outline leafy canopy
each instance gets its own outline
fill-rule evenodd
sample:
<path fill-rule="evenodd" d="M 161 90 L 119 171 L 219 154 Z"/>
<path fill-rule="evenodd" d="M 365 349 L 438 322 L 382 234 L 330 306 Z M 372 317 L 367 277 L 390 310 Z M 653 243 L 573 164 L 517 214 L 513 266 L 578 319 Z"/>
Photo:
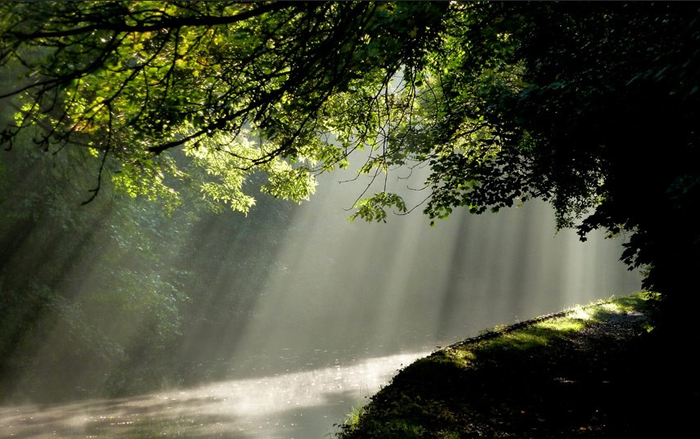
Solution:
<path fill-rule="evenodd" d="M 44 130 L 33 140 L 50 151 L 68 146 L 87 148 L 102 160 L 99 173 L 108 172 L 127 193 L 177 196 L 178 184 L 194 182 L 205 196 L 245 212 L 254 202 L 244 190 L 252 172 L 263 171 L 268 177 L 264 189 L 276 196 L 301 201 L 313 191 L 315 173 L 347 165 L 347 154 L 364 148 L 367 159 L 361 171 L 380 178 L 393 168 L 429 164 L 424 211 L 432 218 L 443 218 L 460 206 L 476 213 L 508 207 L 536 197 L 552 202 L 560 227 L 578 227 L 582 237 L 595 228 L 631 233 L 623 259 L 632 267 L 650 265 L 647 285 L 665 292 L 680 291 L 700 262 L 697 204 L 700 198 L 697 116 L 700 76 L 698 5 L 691 3 L 620 2 L 610 3 L 378 2 L 38 2 L 2 2 L 0 61 L 5 76 L 14 78 L 0 94 L 18 107 L 13 120 L 2 127 L 2 142 L 10 147 L 30 125 Z M 402 198 L 385 190 L 358 202 L 356 217 L 384 221 L 387 208 L 408 211 Z"/>
<path fill-rule="evenodd" d="M 53 151 L 67 145 L 88 148 L 96 156 L 116 159 L 111 173 L 119 186 L 133 195 L 177 196 L 170 179 L 185 180 L 184 166 L 201 169 L 196 178 L 204 195 L 245 213 L 255 201 L 242 190 L 249 173 L 260 170 L 270 176 L 264 189 L 275 196 L 296 200 L 307 198 L 314 188 L 314 172 L 344 165 L 347 154 L 357 147 L 376 144 L 376 135 L 400 109 L 387 109 L 389 82 L 400 69 L 417 69 L 424 48 L 435 36 L 445 5 L 357 2 L 288 3 L 180 2 L 17 2 L 0 5 L 3 14 L 0 65 L 15 78 L 0 97 L 15 97 L 17 109 L 13 122 L 2 128 L 2 142 L 11 147 L 25 128 L 38 125 L 44 130 L 34 141 L 40 146 Z"/>

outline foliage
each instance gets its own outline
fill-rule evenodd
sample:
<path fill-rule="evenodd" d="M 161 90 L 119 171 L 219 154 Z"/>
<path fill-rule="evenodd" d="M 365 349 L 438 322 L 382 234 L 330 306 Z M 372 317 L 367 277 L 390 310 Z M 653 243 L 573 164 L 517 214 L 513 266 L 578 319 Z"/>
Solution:
<path fill-rule="evenodd" d="M 695 296 L 683 294 L 700 262 L 700 180 L 696 122 L 700 85 L 698 7 L 695 3 L 641 2 L 590 3 L 570 2 L 500 3 L 494 2 L 8 2 L 0 4 L 0 66 L 10 81 L 0 93 L 19 108 L 1 128 L 2 142 L 11 148 L 30 127 L 36 144 L 51 151 L 77 147 L 104 160 L 96 179 L 110 175 L 117 187 L 130 195 L 163 196 L 176 203 L 182 186 L 194 185 L 206 199 L 245 212 L 255 203 L 247 189 L 252 175 L 264 176 L 263 189 L 274 196 L 299 201 L 313 193 L 315 173 L 347 165 L 347 155 L 364 148 L 367 158 L 361 169 L 381 182 L 395 168 L 429 164 L 424 212 L 433 220 L 447 217 L 457 207 L 477 213 L 496 211 L 539 197 L 552 203 L 559 227 L 577 227 L 583 240 L 590 230 L 601 228 L 629 236 L 622 259 L 632 268 L 649 267 L 644 287 L 659 291 L 669 308 L 681 313 Z M 357 203 L 355 217 L 383 222 L 387 209 L 412 210 L 385 186 Z M 676 316 L 667 322 L 690 321 Z"/>
<path fill-rule="evenodd" d="M 614 235 L 625 231 L 631 233 L 623 259 L 630 267 L 651 266 L 645 286 L 663 293 L 679 312 L 695 296 L 682 295 L 700 261 L 698 203 L 698 138 L 694 126 L 698 105 L 697 51 L 691 48 L 700 36 L 697 5 L 660 3 L 602 4 L 570 3 L 543 3 L 494 6 L 464 5 L 470 13 L 446 34 L 458 41 L 469 41 L 471 50 L 463 56 L 438 58 L 443 63 L 450 61 L 460 66 L 452 72 L 447 71 L 441 81 L 451 93 L 439 102 L 458 121 L 481 121 L 491 132 L 482 139 L 470 139 L 468 151 L 458 150 L 432 159 L 432 195 L 426 210 L 433 217 L 445 216 L 456 206 L 466 206 L 473 211 L 496 210 L 536 197 L 552 201 L 560 227 L 577 226 L 582 239 L 591 230 L 602 227 Z M 459 128 L 438 128 L 453 146 L 463 136 Z"/>
<path fill-rule="evenodd" d="M 363 406 L 359 405 L 352 408 L 351 412 L 346 416 L 346 420 L 343 424 L 345 430 L 349 431 L 353 431 L 358 427 L 360 420 L 363 415 L 365 410 Z"/>
<path fill-rule="evenodd" d="M 382 115 L 383 95 L 392 77 L 403 66 L 415 68 L 435 31 L 443 6 L 427 4 L 381 4 L 365 2 L 278 3 L 186 2 L 43 2 L 39 4 L 16 2 L 1 5 L 3 18 L 0 45 L 0 64 L 16 78 L 13 87 L 0 94 L 19 98 L 15 121 L 2 129 L 2 141 L 11 147 L 22 130 L 37 125 L 43 128 L 35 143 L 50 150 L 69 145 L 82 147 L 96 155 L 117 157 L 114 177 L 121 188 L 132 195 L 175 195 L 166 177 L 185 178 L 178 163 L 166 151 L 180 147 L 192 159 L 185 164 L 204 169 L 198 176 L 203 194 L 245 213 L 254 202 L 241 188 L 254 167 L 270 175 L 265 190 L 274 195 L 299 201 L 313 192 L 313 173 L 317 168 L 328 169 L 343 161 L 348 151 L 370 140 L 392 115 Z M 334 142 L 325 142 L 320 134 L 335 134 Z"/>
<path fill-rule="evenodd" d="M 138 204 L 120 205 L 106 193 L 98 201 L 80 210 L 81 191 L 79 173 L 73 174 L 92 160 L 89 156 L 47 160 L 46 154 L 19 147 L 13 156 L 3 157 L 3 189 L 0 193 L 0 230 L 3 250 L 0 256 L 0 301 L 4 316 L 0 325 L 0 367 L 2 371 L 2 387 L 21 385 L 21 375 L 37 377 L 35 384 L 49 396 L 63 386 L 87 388 L 104 379 L 109 367 L 128 358 L 135 328 L 140 330 L 142 342 L 155 352 L 162 352 L 178 333 L 179 325 L 178 303 L 187 300 L 177 286 L 182 274 L 168 268 L 153 256 L 162 250 L 161 236 L 167 232 L 152 233 L 158 222 Z M 94 370 L 91 378 L 75 374 L 72 378 L 58 379 L 52 370 Z M 51 340 L 51 352 L 41 354 L 46 340 Z M 122 325 L 123 321 L 140 322 L 141 328 Z"/>
<path fill-rule="evenodd" d="M 96 169 L 101 159 L 76 149 L 52 157 L 26 144 L 17 144 L 12 154 L 5 154 L 0 161 L 0 327 L 0 399 L 16 396 L 33 399 L 104 395 L 147 390 L 189 379 L 198 379 L 212 371 L 192 370 L 191 357 L 205 359 L 209 357 L 183 344 L 187 335 L 227 334 L 244 324 L 266 276 L 277 268 L 270 262 L 280 241 L 278 233 L 286 227 L 289 210 L 277 203 L 272 214 L 259 211 L 270 203 L 267 196 L 246 221 L 232 212 L 213 213 L 191 193 L 183 190 L 183 210 L 168 213 L 167 201 L 133 199 L 125 194 L 117 194 L 109 181 L 102 184 L 101 195 L 85 206 L 83 188 L 91 183 L 90 172 L 79 172 L 84 169 Z M 211 236 L 210 228 L 229 237 Z M 227 280 L 218 275 L 220 269 L 229 273 Z M 231 257 L 231 244 L 236 244 L 236 257 Z"/>

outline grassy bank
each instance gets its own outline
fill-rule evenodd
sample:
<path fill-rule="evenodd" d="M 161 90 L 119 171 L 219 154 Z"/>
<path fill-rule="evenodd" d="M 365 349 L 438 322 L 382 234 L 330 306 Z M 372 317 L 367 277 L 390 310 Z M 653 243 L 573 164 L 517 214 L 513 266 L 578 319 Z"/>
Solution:
<path fill-rule="evenodd" d="M 697 431 L 692 421 L 698 410 L 698 382 L 689 351 L 696 348 L 658 339 L 650 326 L 647 302 L 644 295 L 638 294 L 603 301 L 511 326 L 499 328 L 446 348 L 416 362 L 401 371 L 390 384 L 373 397 L 368 405 L 352 413 L 338 435 L 339 439 L 383 438 L 614 438 L 667 436 L 690 429 Z"/>

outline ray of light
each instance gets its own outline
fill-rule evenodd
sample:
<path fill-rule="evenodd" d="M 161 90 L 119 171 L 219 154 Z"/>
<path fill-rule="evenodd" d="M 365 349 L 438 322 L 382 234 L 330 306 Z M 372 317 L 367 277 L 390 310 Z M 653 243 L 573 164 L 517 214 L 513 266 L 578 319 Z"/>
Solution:
<path fill-rule="evenodd" d="M 218 363 L 219 373 L 211 375 L 210 384 L 191 391 L 183 390 L 122 400 L 79 403 L 73 406 L 3 409 L 1 425 L 22 425 L 24 438 L 34 437 L 32 427 L 44 434 L 52 428 L 109 438 L 117 427 L 147 423 L 154 430 L 175 428 L 188 437 L 236 430 L 241 438 L 255 437 L 254 428 L 269 429 L 265 437 L 288 434 L 290 425 L 320 415 L 324 421 L 310 422 L 316 430 L 301 438 L 321 435 L 396 370 L 396 361 L 407 362 L 410 356 L 472 336 L 480 331 L 615 294 L 624 294 L 639 290 L 639 274 L 627 272 L 619 260 L 620 242 L 603 240 L 601 234 L 594 234 L 583 244 L 571 230 L 555 234 L 552 210 L 543 203 L 531 202 L 520 208 L 479 216 L 458 212 L 432 229 L 423 215 L 390 216 L 387 224 L 347 223 L 348 210 L 358 193 L 358 186 L 334 184 L 343 176 L 332 176 L 321 183 L 318 196 L 296 209 L 290 223 L 281 224 L 279 230 L 263 229 L 281 244 L 270 258 L 260 258 L 254 232 L 233 228 L 223 219 L 198 224 L 198 229 L 181 228 L 181 233 L 195 234 L 197 251 L 206 256 L 212 242 L 228 245 L 217 257 L 217 264 L 206 270 L 208 291 L 206 297 L 197 297 L 194 291 L 188 292 L 199 307 L 199 324 L 188 327 L 180 348 L 194 365 Z M 70 349 L 63 330 L 55 327 L 38 353 L 40 360 Z M 137 343 L 146 322 L 116 320 L 104 326 Z M 163 267 L 196 259 L 197 254 L 163 255 Z M 97 256 L 74 270 L 76 276 L 110 262 Z M 227 324 L 208 328 L 207 315 L 231 312 Z M 97 279 L 75 283 L 75 298 L 90 293 Z M 342 373 L 344 384 L 331 390 L 314 386 L 314 382 L 336 382 L 333 373 Z M 130 364 L 114 364 L 128 381 Z M 164 227 L 177 227 L 179 217 L 163 222 Z M 77 374 L 90 365 L 77 365 L 70 373 Z M 109 217 L 101 219 L 98 228 L 110 223 Z M 248 276 L 253 268 L 263 275 Z M 408 203 L 420 201 L 420 193 Z M 372 365 L 384 364 L 382 371 Z M 132 415 L 128 407 L 138 407 Z"/>

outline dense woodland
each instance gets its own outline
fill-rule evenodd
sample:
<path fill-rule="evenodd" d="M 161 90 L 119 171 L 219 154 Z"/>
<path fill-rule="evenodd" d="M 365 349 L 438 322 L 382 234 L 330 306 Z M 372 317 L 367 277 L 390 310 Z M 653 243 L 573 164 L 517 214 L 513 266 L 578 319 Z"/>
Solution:
<path fill-rule="evenodd" d="M 212 212 L 196 198 L 182 203 L 181 210 L 169 213 L 162 202 L 115 194 L 110 184 L 105 182 L 101 196 L 84 206 L 79 205 L 85 200 L 84 184 L 93 184 L 92 178 L 80 179 L 77 166 L 88 166 L 89 160 L 77 157 L 51 156 L 34 150 L 18 148 L 3 156 L 0 172 L 2 179 L 0 202 L 2 206 L 0 268 L 0 371 L 2 396 L 38 399 L 84 396 L 114 395 L 211 378 L 225 372 L 226 364 L 201 364 L 202 359 L 226 358 L 229 344 L 217 343 L 212 336 L 233 337 L 246 322 L 266 277 L 283 271 L 272 258 L 289 225 L 291 205 L 262 196 L 248 217 L 232 212 Z M 219 348 L 215 355 L 184 339 L 195 340 L 204 333 L 209 344 Z"/>
<path fill-rule="evenodd" d="M 631 235 L 622 259 L 633 269 L 646 269 L 645 288 L 661 293 L 658 327 L 694 338 L 698 332 L 689 323 L 698 303 L 694 275 L 700 264 L 700 176 L 697 121 L 700 84 L 700 9 L 691 2 L 516 2 L 3 2 L 0 6 L 0 140 L 5 148 L 0 165 L 0 373 L 4 394 L 10 394 L 15 371 L 26 371 L 37 388 L 46 393 L 52 372 L 76 362 L 94 364 L 92 376 L 59 383 L 70 388 L 128 390 L 128 379 L 106 371 L 109 364 L 125 364 L 139 380 L 176 379 L 188 363 L 171 358 L 182 334 L 245 320 L 246 305 L 258 292 L 230 285 L 230 294 L 219 296 L 213 269 L 218 255 L 235 247 L 242 254 L 226 269 L 252 281 L 280 268 L 269 264 L 279 232 L 288 226 L 289 205 L 272 197 L 300 202 L 312 196 L 318 174 L 347 166 L 347 156 L 362 151 L 368 158 L 361 170 L 381 183 L 388 173 L 428 165 L 424 204 L 412 206 L 390 191 L 369 191 L 355 206 L 354 218 L 383 222 L 390 213 L 422 209 L 430 222 L 447 217 L 455 208 L 483 214 L 539 198 L 555 206 L 559 227 L 577 227 L 583 239 L 594 228 Z M 67 346 L 60 354 L 38 355 L 47 338 Z M 213 223 L 219 224 L 227 239 L 205 235 Z M 114 327 L 112 320 L 144 322 L 136 328 Z"/>

